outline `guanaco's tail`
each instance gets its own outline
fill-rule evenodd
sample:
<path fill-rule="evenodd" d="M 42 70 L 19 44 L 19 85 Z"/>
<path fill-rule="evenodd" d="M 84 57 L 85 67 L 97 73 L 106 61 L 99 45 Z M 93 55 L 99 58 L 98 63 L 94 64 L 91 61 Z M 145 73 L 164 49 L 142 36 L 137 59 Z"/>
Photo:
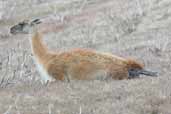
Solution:
<path fill-rule="evenodd" d="M 132 59 L 128 59 L 127 62 L 128 71 L 129 75 L 129 78 L 135 78 L 141 76 L 139 75 L 151 76 L 155 77 L 158 76 L 157 72 L 149 71 L 144 69 L 144 65 Z"/>

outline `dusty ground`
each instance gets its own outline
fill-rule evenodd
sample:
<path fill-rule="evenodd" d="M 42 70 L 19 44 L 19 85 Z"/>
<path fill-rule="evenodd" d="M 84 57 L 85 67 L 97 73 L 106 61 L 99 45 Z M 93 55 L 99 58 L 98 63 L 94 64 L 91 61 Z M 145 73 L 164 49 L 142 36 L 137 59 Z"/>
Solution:
<path fill-rule="evenodd" d="M 171 1 L 167 0 L 69 0 L 30 0 L 26 1 L 22 0 L 0 0 L 0 72 L 1 87 L 0 90 L 0 113 L 3 114 L 171 114 L 171 78 L 170 76 L 171 64 Z M 28 42 L 28 35 L 19 35 L 13 36 L 9 34 L 9 27 L 18 22 L 24 19 L 45 18 L 57 18 L 63 16 L 73 16 L 78 15 L 76 19 L 70 23 L 69 27 L 58 33 L 53 33 L 46 35 L 45 41 L 52 50 L 64 50 L 76 47 L 90 48 L 105 52 L 111 52 L 111 53 L 126 57 L 131 56 L 145 63 L 146 68 L 159 72 L 159 77 L 155 78 L 147 77 L 140 77 L 142 78 L 131 80 L 113 81 L 71 81 L 71 83 L 61 82 L 60 81 L 47 85 L 42 85 L 40 82 L 39 75 L 36 70 L 31 57 L 30 46 Z M 83 19 L 83 21 L 78 20 Z"/>

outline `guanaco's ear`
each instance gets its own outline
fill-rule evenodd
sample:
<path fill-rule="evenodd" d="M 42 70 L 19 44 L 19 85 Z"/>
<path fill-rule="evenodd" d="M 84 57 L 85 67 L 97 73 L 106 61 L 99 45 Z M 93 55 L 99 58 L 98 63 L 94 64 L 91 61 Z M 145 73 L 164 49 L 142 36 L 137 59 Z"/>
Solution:
<path fill-rule="evenodd" d="M 42 23 L 40 19 L 36 19 L 32 21 L 31 21 L 30 25 L 32 26 L 37 25 L 41 23 Z"/>

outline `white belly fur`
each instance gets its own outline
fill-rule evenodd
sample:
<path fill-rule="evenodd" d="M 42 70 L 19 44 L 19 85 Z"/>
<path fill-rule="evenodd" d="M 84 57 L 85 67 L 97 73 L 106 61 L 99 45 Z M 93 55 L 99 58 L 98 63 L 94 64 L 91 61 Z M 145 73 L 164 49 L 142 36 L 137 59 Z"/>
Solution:
<path fill-rule="evenodd" d="M 36 58 L 34 60 L 37 68 L 40 74 L 42 81 L 42 83 L 47 83 L 49 80 L 50 82 L 54 80 L 54 78 L 53 78 L 49 75 L 45 69 L 42 64 L 37 61 Z"/>
<path fill-rule="evenodd" d="M 43 83 L 47 83 L 49 81 L 54 81 L 54 78 L 53 78 L 48 74 L 46 70 L 43 66 L 38 60 L 35 55 L 34 57 L 33 55 L 33 59 L 35 63 L 41 77 L 41 82 Z M 32 41 L 30 38 L 29 40 L 31 45 L 31 49 L 33 53 L 32 43 Z M 28 36 L 32 38 L 32 34 L 28 34 L 31 36 Z M 34 53 L 33 54 L 34 56 Z"/>

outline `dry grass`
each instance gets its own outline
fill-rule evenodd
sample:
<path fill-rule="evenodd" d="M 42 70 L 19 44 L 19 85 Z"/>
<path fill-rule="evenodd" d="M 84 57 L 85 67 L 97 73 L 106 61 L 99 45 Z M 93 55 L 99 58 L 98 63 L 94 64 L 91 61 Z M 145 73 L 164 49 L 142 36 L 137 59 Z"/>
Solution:
<path fill-rule="evenodd" d="M 170 91 L 171 83 L 170 73 L 171 67 L 171 38 L 170 40 L 171 32 L 171 2 L 168 0 L 112 0 L 63 0 L 59 1 L 53 0 L 31 0 L 27 1 L 19 0 L 2 0 L 0 3 L 0 72 L 0 81 L 0 113 L 3 114 L 82 114 L 171 114 L 171 89 Z M 158 78 L 142 77 L 140 79 L 116 81 L 71 81 L 71 83 L 62 82 L 58 81 L 47 85 L 42 85 L 38 74 L 33 63 L 27 35 L 21 35 L 11 36 L 8 32 L 10 26 L 24 19 L 30 19 L 42 17 L 47 19 L 50 18 L 57 18 L 69 15 L 81 15 L 83 14 L 85 19 L 83 21 L 79 21 L 82 17 L 78 16 L 78 20 L 72 22 L 68 28 L 61 32 L 46 35 L 44 40 L 52 50 L 65 50 L 76 47 L 92 48 L 101 51 L 109 52 L 123 56 L 132 56 L 144 62 L 147 68 L 157 71 L 161 74 Z"/>

